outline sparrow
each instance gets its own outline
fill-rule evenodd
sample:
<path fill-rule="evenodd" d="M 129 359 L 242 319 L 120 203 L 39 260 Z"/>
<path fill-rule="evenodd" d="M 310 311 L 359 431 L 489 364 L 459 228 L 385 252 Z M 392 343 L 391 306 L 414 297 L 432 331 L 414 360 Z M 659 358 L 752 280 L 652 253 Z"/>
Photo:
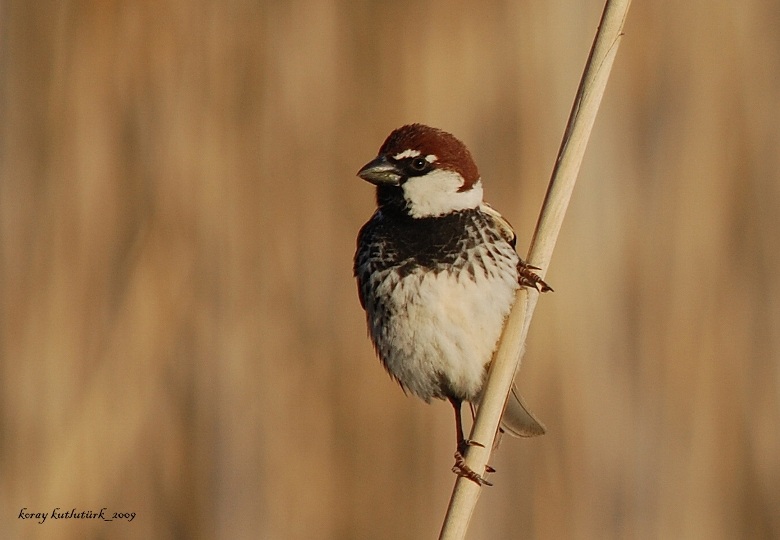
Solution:
<path fill-rule="evenodd" d="M 463 455 L 469 445 L 480 444 L 464 438 L 461 407 L 465 401 L 471 405 L 472 415 L 479 403 L 488 368 L 518 288 L 531 286 L 542 292 L 553 290 L 516 254 L 516 235 L 508 222 L 483 200 L 483 189 L 479 171 L 467 147 L 452 134 L 421 124 L 409 124 L 392 131 L 380 148 L 377 157 L 358 170 L 358 176 L 376 186 L 376 210 L 358 234 L 354 265 L 360 303 L 365 311 L 369 336 L 385 369 L 404 391 L 429 402 L 433 399 L 448 400 L 454 408 L 457 444 L 453 471 L 482 485 L 490 483 L 466 466 Z M 516 436 L 529 437 L 545 434 L 545 427 L 528 411 L 514 386 L 502 418 L 502 430 Z"/>

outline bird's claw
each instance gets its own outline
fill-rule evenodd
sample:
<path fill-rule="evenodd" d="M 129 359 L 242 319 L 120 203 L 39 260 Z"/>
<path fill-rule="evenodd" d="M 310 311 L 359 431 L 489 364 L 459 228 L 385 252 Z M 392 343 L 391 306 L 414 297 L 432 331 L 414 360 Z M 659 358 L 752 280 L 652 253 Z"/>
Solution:
<path fill-rule="evenodd" d="M 463 439 L 459 444 L 459 451 L 464 452 L 470 446 L 474 446 L 482 448 L 486 447 L 485 446 L 477 441 L 469 439 Z"/>
<path fill-rule="evenodd" d="M 540 292 L 553 292 L 553 289 L 539 276 L 533 270 L 539 270 L 539 268 L 532 265 L 524 264 L 524 263 L 519 266 L 519 284 L 522 286 L 536 289 Z"/>
<path fill-rule="evenodd" d="M 467 465 L 463 456 L 459 450 L 454 455 L 455 463 L 451 471 L 459 476 L 463 476 L 481 486 L 492 486 L 493 484 L 474 471 Z M 486 472 L 495 472 L 492 467 L 486 466 Z"/>

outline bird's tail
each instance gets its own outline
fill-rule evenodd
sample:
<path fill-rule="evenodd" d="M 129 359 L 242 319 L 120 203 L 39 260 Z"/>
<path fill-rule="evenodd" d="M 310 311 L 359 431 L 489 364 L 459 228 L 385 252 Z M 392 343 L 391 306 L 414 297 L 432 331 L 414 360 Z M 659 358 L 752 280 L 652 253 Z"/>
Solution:
<path fill-rule="evenodd" d="M 545 434 L 546 430 L 545 426 L 529 411 L 519 393 L 517 388 L 514 384 L 508 398 L 501 422 L 501 426 L 502 430 L 516 437 L 531 437 Z"/>

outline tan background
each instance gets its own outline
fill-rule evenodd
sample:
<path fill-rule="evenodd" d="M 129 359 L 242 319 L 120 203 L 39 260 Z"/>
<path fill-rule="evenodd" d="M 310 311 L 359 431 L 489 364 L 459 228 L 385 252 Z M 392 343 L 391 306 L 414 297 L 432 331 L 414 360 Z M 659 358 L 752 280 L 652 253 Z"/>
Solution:
<path fill-rule="evenodd" d="M 435 538 L 452 485 L 453 428 L 449 405 L 407 399 L 382 370 L 368 342 L 351 272 L 355 234 L 373 210 L 372 188 L 354 176 L 393 127 L 419 120 L 452 131 L 468 144 L 478 160 L 489 200 L 515 225 L 525 251 L 601 8 L 600 2 L 375 2 L 193 1 L 0 3 L 0 529 L 6 538 L 358 539 Z M 519 384 L 550 432 L 534 441 L 505 441 L 493 462 L 499 472 L 480 501 L 469 538 L 712 539 L 780 537 L 780 38 L 780 3 L 769 1 L 636 2 L 548 277 L 556 292 L 540 302 Z M 19 521 L 21 508 L 50 512 L 54 507 L 137 512 L 134 522 Z"/>

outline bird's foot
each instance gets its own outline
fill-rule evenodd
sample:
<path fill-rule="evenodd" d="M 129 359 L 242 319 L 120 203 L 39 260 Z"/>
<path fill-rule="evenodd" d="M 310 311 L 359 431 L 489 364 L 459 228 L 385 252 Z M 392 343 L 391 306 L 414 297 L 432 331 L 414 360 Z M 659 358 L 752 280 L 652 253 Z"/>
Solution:
<path fill-rule="evenodd" d="M 451 471 L 459 476 L 463 476 L 481 486 L 492 486 L 493 484 L 485 479 L 485 478 L 474 471 L 467 465 L 463 456 L 459 450 L 454 455 L 455 463 Z M 486 466 L 486 472 L 495 472 L 492 467 Z"/>
<path fill-rule="evenodd" d="M 486 446 L 476 441 L 469 439 L 463 439 L 459 445 L 458 451 L 461 455 L 461 459 L 463 459 L 463 455 L 466 451 L 469 446 L 475 446 L 483 448 Z M 496 472 L 495 468 L 486 463 L 485 468 L 487 473 L 492 473 Z"/>
<path fill-rule="evenodd" d="M 539 270 L 540 268 L 522 262 L 518 267 L 519 271 L 519 285 L 526 287 L 533 288 L 541 292 L 552 292 L 553 290 L 541 277 L 534 272 L 534 270 Z"/>
<path fill-rule="evenodd" d="M 454 455 L 455 461 L 452 471 L 459 476 L 463 476 L 476 483 L 481 486 L 492 486 L 493 484 L 477 473 L 466 464 L 464 454 L 469 446 L 476 446 L 484 448 L 484 444 L 468 439 L 463 439 L 458 445 L 458 449 Z M 487 465 L 485 469 L 486 473 L 490 473 L 495 472 L 495 469 Z"/>

